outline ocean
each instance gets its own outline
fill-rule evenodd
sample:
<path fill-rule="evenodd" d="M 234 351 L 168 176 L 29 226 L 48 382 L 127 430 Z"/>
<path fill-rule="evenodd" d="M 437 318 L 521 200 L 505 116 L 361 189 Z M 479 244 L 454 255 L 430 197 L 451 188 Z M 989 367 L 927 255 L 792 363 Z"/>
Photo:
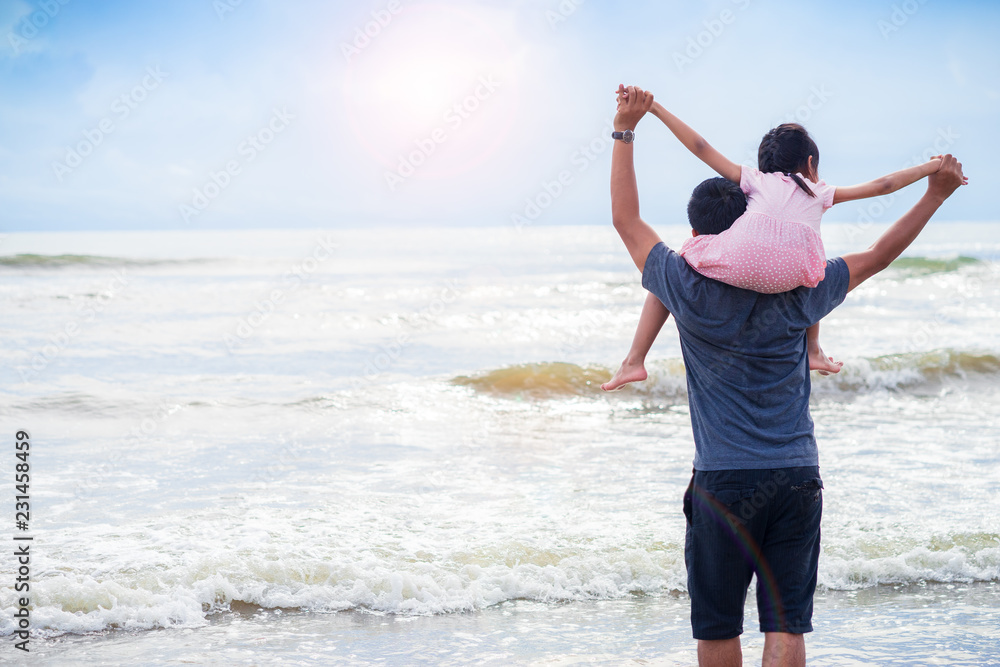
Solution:
<path fill-rule="evenodd" d="M 0 463 L 8 555 L 0 557 L 0 663 L 36 665 L 159 664 L 695 664 L 684 569 L 682 500 L 694 454 L 680 348 L 670 319 L 649 356 L 650 379 L 609 395 L 599 389 L 627 352 L 644 296 L 637 272 L 610 225 L 603 227 L 11 233 L 0 239 L 3 379 L 0 418 L 8 445 Z M 1000 665 L 1000 224 L 932 223 L 900 261 L 858 289 L 822 323 L 823 347 L 846 366 L 837 377 L 812 376 L 812 406 L 825 486 L 822 551 L 808 661 L 816 665 Z M 15 546 L 30 535 L 30 655 L 18 650 Z M 30 526 L 20 531 L 14 521 L 16 432 L 30 434 Z M 823 234 L 829 256 L 867 247 L 883 227 L 829 224 Z M 758 660 L 763 646 L 751 593 L 743 642 L 747 661 Z M 674 225 L 659 231 L 676 248 L 689 232 Z"/>

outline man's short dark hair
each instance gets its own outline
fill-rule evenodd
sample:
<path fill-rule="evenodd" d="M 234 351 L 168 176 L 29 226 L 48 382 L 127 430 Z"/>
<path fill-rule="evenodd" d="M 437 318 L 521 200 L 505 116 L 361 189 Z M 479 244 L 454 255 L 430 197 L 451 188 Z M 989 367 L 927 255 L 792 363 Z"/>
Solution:
<path fill-rule="evenodd" d="M 725 178 L 717 177 L 708 179 L 696 186 L 688 203 L 688 216 L 691 227 L 701 235 L 710 234 L 717 234 L 729 228 L 735 220 L 745 212 L 747 205 L 746 197 L 738 185 Z"/>

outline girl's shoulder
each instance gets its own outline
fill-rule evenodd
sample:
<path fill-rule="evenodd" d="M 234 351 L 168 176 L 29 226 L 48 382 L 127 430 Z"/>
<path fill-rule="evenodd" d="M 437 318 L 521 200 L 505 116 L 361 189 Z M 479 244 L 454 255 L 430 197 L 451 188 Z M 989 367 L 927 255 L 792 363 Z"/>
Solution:
<path fill-rule="evenodd" d="M 805 181 L 816 196 L 816 199 L 821 202 L 823 211 L 833 206 L 833 201 L 836 191 L 836 187 L 828 184 L 822 179 L 817 182 Z"/>
<path fill-rule="evenodd" d="M 751 167 L 743 166 L 741 174 L 741 188 L 749 199 L 766 206 L 774 206 L 783 201 L 782 206 L 791 205 L 794 209 L 808 210 L 819 203 L 819 214 L 832 206 L 836 188 L 823 181 L 813 182 L 801 174 L 796 174 L 810 189 L 816 197 L 811 197 L 802 190 L 800 186 L 792 176 L 778 172 L 763 172 Z"/>
<path fill-rule="evenodd" d="M 749 195 L 753 191 L 760 190 L 764 173 L 753 167 L 745 165 L 741 165 L 741 170 L 740 187 L 744 193 Z"/>
<path fill-rule="evenodd" d="M 748 196 L 752 192 L 780 191 L 789 188 L 799 187 L 791 177 L 779 172 L 762 172 L 755 168 L 742 165 L 740 187 Z"/>

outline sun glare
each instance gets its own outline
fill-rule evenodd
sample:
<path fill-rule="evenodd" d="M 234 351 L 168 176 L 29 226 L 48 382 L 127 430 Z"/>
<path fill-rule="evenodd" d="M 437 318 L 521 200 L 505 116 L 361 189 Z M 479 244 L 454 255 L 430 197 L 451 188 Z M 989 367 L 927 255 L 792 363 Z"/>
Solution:
<path fill-rule="evenodd" d="M 412 156 L 420 168 L 420 178 L 439 177 L 470 169 L 494 151 L 509 130 L 517 103 L 512 60 L 499 29 L 492 25 L 489 17 L 443 5 L 406 5 L 350 63 L 344 90 L 357 137 L 383 166 L 407 172 L 406 164 L 414 150 L 424 154 Z"/>
<path fill-rule="evenodd" d="M 441 114 L 442 105 L 456 95 L 460 82 L 466 77 L 463 68 L 455 66 L 450 58 L 436 54 L 423 52 L 412 56 L 403 61 L 387 64 L 374 74 L 371 81 L 358 83 L 358 91 L 372 93 L 373 101 L 388 112 L 398 115 L 397 121 L 402 125 L 415 125 Z"/>

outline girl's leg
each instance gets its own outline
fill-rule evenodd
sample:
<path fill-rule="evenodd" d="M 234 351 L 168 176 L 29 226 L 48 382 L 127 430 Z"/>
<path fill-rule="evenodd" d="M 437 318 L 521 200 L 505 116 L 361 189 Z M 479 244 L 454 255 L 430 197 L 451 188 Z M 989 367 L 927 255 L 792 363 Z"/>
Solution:
<path fill-rule="evenodd" d="M 819 323 L 818 323 L 807 329 L 807 344 L 809 367 L 810 371 L 814 370 L 819 371 L 821 375 L 826 375 L 839 372 L 843 366 L 843 362 L 835 362 L 832 357 L 827 357 L 820 346 L 819 339 Z"/>
<path fill-rule="evenodd" d="M 647 379 L 647 373 L 644 367 L 644 360 L 661 328 L 670 314 L 655 295 L 648 293 L 640 317 L 636 332 L 628 355 L 612 379 L 600 387 L 604 390 L 609 391 L 618 389 L 630 382 L 641 381 Z"/>

